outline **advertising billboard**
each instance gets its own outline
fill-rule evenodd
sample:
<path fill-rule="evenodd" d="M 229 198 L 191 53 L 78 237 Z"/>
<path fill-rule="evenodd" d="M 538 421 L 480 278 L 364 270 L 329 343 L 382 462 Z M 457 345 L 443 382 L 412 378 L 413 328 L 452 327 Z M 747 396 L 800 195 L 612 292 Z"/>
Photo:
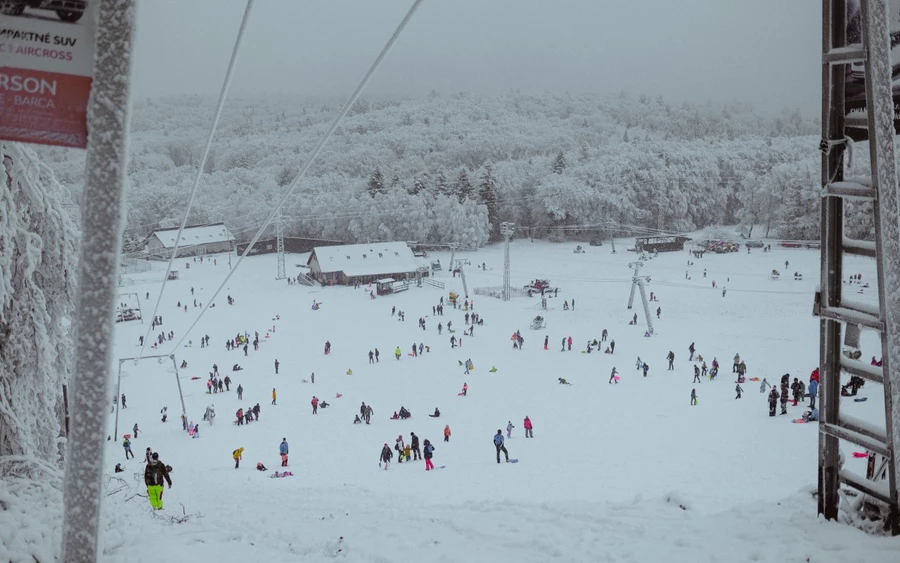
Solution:
<path fill-rule="evenodd" d="M 0 5 L 0 139 L 22 142 L 85 148 L 87 142 L 87 106 L 91 89 L 94 48 L 96 0 L 1 0 Z"/>
<path fill-rule="evenodd" d="M 898 119 L 900 103 L 900 0 L 889 0 L 888 12 L 891 49 L 892 73 L 892 88 L 895 111 L 894 122 L 895 132 L 900 133 L 900 123 Z M 865 87 L 865 63 L 857 62 L 845 66 L 846 71 L 845 94 L 845 109 L 848 114 L 865 114 L 867 105 Z M 860 6 L 859 0 L 847 0 L 847 44 L 858 44 L 862 42 L 862 26 Z M 851 128 L 847 132 L 850 137 L 857 141 L 866 139 L 868 135 L 867 130 L 863 129 Z"/>

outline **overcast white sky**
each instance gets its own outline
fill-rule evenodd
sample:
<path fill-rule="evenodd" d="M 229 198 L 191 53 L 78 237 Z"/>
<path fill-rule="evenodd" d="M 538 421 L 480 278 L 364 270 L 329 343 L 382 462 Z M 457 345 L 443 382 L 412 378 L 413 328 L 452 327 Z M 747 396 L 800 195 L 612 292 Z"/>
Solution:
<path fill-rule="evenodd" d="M 590 91 L 661 95 L 672 101 L 746 101 L 771 112 L 795 107 L 810 115 L 820 110 L 821 0 L 425 0 L 364 94 L 369 97 L 421 97 L 434 89 L 444 95 L 463 90 L 475 93 Z M 252 12 L 231 91 L 238 95 L 290 94 L 302 97 L 348 97 L 413 0 L 257 0 Z M 143 0 L 139 3 L 134 92 L 139 97 L 189 93 L 218 94 L 246 0 Z"/>

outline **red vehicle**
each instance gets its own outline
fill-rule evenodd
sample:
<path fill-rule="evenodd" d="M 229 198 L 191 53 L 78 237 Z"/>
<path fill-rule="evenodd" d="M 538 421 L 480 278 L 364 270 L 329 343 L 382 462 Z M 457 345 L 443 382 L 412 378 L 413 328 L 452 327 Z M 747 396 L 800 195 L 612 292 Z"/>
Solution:
<path fill-rule="evenodd" d="M 531 283 L 524 286 L 524 289 L 538 292 L 543 291 L 552 291 L 553 289 L 550 285 L 550 281 L 546 279 L 534 279 Z"/>

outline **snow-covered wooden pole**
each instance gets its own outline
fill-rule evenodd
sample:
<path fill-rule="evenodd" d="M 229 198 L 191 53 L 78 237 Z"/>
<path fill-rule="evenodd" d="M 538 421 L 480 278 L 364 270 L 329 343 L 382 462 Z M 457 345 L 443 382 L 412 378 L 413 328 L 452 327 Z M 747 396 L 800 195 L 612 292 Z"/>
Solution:
<path fill-rule="evenodd" d="M 78 270 L 78 291 L 76 301 L 75 338 L 79 345 L 76 351 L 70 398 L 71 419 L 64 488 L 64 522 L 61 560 L 70 563 L 94 563 L 98 558 L 98 537 L 103 463 L 106 438 L 117 280 L 118 258 L 121 244 L 123 219 L 123 197 L 127 160 L 127 144 L 130 109 L 129 102 L 135 0 L 99 0 L 92 94 L 88 112 L 88 140 L 82 220 L 83 232 Z"/>

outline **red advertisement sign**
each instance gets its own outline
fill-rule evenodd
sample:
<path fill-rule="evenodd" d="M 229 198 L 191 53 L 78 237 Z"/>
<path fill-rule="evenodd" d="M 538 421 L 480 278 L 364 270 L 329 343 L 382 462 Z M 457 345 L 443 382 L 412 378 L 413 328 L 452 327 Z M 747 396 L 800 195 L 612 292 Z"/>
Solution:
<path fill-rule="evenodd" d="M 83 148 L 87 145 L 87 106 L 91 89 L 94 46 L 96 0 L 4 0 L 0 5 L 0 138 L 13 141 Z"/>

